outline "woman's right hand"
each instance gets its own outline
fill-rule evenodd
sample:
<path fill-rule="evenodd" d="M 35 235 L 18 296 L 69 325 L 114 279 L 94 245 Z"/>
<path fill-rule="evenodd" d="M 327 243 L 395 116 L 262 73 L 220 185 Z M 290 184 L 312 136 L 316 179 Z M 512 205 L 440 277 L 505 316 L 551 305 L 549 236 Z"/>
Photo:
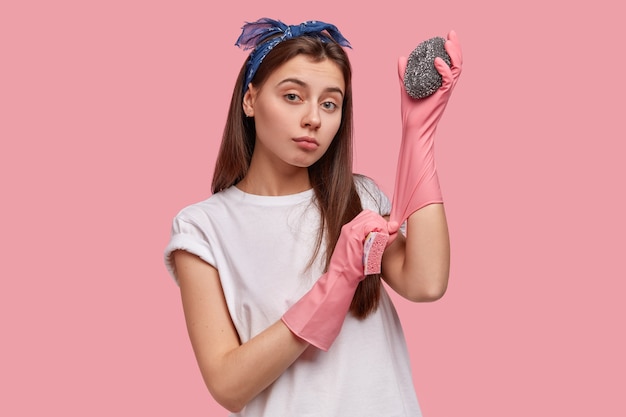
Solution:
<path fill-rule="evenodd" d="M 342 227 L 340 235 L 331 258 L 328 270 L 341 275 L 352 281 L 357 283 L 364 279 L 364 246 L 365 240 L 370 232 L 377 232 L 390 235 L 397 233 L 397 226 L 391 225 L 382 216 L 375 212 L 367 209 L 361 212 L 351 221 L 347 223 Z"/>
<path fill-rule="evenodd" d="M 369 210 L 364 210 L 351 221 L 343 226 L 329 264 L 328 271 L 321 276 L 307 293 L 303 296 L 283 315 L 282 319 L 285 324 L 296 336 L 325 351 L 329 349 L 339 333 L 359 282 L 365 278 L 363 257 L 365 237 L 374 230 L 383 233 L 388 233 L 388 223 L 381 215 Z"/>

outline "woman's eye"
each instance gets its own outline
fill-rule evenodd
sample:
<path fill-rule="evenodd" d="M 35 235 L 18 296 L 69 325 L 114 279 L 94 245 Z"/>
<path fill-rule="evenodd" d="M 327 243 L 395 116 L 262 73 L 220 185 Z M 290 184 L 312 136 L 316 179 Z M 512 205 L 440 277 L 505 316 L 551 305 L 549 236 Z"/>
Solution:
<path fill-rule="evenodd" d="M 288 93 L 287 95 L 286 93 L 284 97 L 289 101 L 297 101 L 299 98 L 300 97 L 296 94 L 292 93 Z"/>
<path fill-rule="evenodd" d="M 333 110 L 337 108 L 338 106 L 333 102 L 326 102 L 322 103 L 323 108 L 327 110 Z"/>

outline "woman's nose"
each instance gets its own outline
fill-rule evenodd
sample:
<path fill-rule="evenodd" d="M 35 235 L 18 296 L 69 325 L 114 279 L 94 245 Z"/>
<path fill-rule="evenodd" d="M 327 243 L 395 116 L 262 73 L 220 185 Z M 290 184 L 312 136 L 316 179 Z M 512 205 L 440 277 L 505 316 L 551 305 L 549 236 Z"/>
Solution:
<path fill-rule="evenodd" d="M 320 110 L 317 104 L 311 104 L 307 109 L 307 110 L 303 117 L 302 122 L 302 126 L 310 128 L 315 129 L 319 128 L 321 122 L 320 115 Z"/>

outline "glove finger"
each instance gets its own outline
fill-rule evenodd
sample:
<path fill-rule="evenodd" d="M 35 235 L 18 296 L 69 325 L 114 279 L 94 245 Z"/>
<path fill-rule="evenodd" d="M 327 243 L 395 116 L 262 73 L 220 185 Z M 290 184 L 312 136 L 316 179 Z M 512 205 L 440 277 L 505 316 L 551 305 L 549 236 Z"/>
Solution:
<path fill-rule="evenodd" d="M 448 35 L 448 39 L 443 46 L 450 57 L 451 61 L 451 67 L 454 69 L 458 68 L 459 72 L 462 67 L 463 59 L 462 54 L 462 50 L 458 38 L 455 31 L 450 31 Z"/>
<path fill-rule="evenodd" d="M 398 58 L 398 74 L 400 91 L 401 107 L 403 110 L 407 105 L 412 99 L 408 94 L 404 82 L 404 77 L 406 70 L 408 58 L 403 56 Z"/>
<path fill-rule="evenodd" d="M 387 230 L 387 223 L 385 219 L 379 214 L 371 210 L 366 209 L 362 211 L 361 221 L 364 228 L 368 229 L 368 233 L 372 231 L 380 231 Z"/>
<path fill-rule="evenodd" d="M 453 74 L 451 69 L 443 59 L 439 57 L 435 57 L 434 64 L 437 70 L 442 77 L 442 85 L 439 89 L 444 91 L 448 89 L 452 84 L 454 79 Z"/>
<path fill-rule="evenodd" d="M 398 74 L 400 83 L 402 86 L 403 89 L 403 82 L 407 64 L 408 60 L 406 57 L 399 57 L 398 62 Z"/>
<path fill-rule="evenodd" d="M 397 233 L 399 230 L 400 225 L 399 224 L 397 221 L 391 221 L 387 223 L 387 230 L 390 235 L 393 234 Z"/>
<path fill-rule="evenodd" d="M 359 238 L 357 239 L 363 238 L 370 232 L 377 228 L 380 230 L 380 225 L 377 221 L 377 217 L 375 216 L 381 217 L 376 213 L 368 209 L 364 209 L 353 219 L 347 225 L 355 237 Z"/>
<path fill-rule="evenodd" d="M 387 242 L 386 247 L 389 247 L 397 237 L 398 236 L 399 228 L 399 223 L 396 221 L 390 221 L 387 225 L 388 230 L 389 238 Z"/>
<path fill-rule="evenodd" d="M 359 222 L 362 228 L 363 236 L 367 236 L 371 232 L 375 231 L 376 232 L 388 233 L 388 224 L 387 220 L 383 218 L 380 214 L 370 210 L 365 210 L 359 215 L 360 217 Z"/>

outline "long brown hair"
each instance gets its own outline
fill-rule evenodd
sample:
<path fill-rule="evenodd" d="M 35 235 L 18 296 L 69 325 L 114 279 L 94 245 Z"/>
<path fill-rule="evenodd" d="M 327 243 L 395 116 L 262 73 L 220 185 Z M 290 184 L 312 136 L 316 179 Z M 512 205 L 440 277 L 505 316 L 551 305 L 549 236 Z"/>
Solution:
<path fill-rule="evenodd" d="M 342 110 L 342 122 L 329 148 L 319 160 L 307 169 L 321 215 L 320 226 L 316 248 L 313 258 L 319 254 L 322 244 L 326 245 L 326 269 L 338 240 L 342 226 L 352 220 L 362 209 L 361 201 L 355 186 L 352 168 L 353 152 L 352 135 L 353 129 L 351 67 L 349 60 L 343 48 L 330 39 L 323 41 L 316 37 L 302 36 L 280 42 L 267 55 L 259 67 L 252 81 L 255 87 L 261 86 L 275 69 L 297 55 L 304 54 L 317 62 L 328 59 L 337 64 L 343 73 L 346 88 Z M 215 167 L 211 192 L 216 193 L 241 181 L 247 173 L 250 164 L 255 142 L 255 132 L 254 119 L 246 117 L 242 108 L 243 86 L 246 70 L 245 62 L 237 78 Z M 367 276 L 359 285 L 351 304 L 350 310 L 356 317 L 363 318 L 378 308 L 380 294 L 380 275 Z"/>

